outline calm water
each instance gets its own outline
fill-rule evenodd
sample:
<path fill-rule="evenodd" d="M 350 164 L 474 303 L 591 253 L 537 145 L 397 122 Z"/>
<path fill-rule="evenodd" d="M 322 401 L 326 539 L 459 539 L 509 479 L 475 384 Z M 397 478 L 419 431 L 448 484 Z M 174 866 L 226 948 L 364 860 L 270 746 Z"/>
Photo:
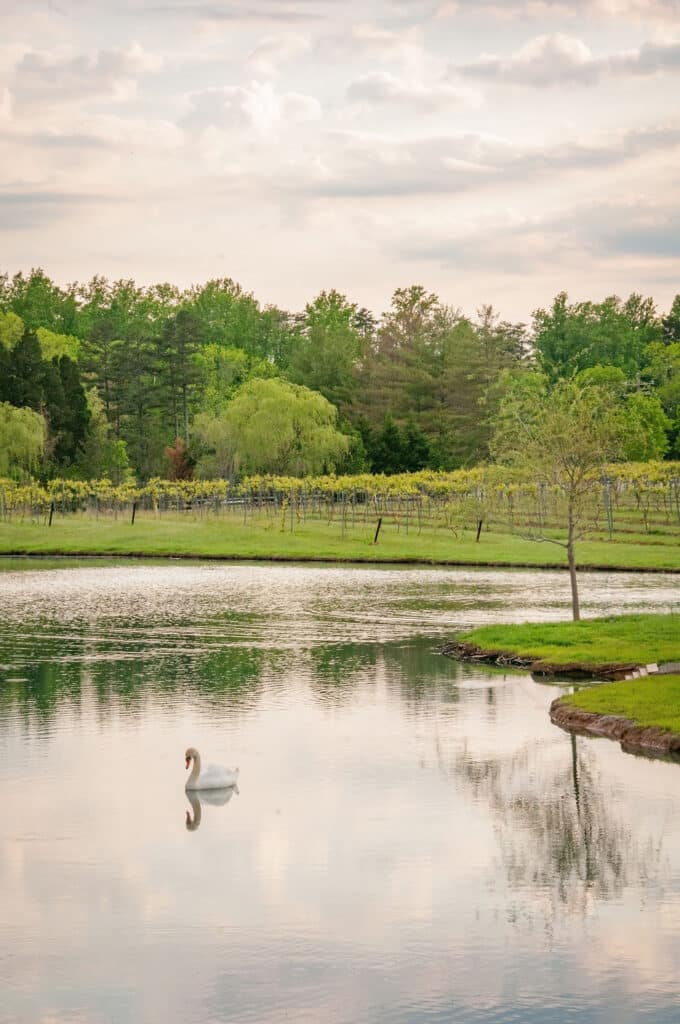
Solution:
<path fill-rule="evenodd" d="M 677 1022 L 680 1017 L 680 766 L 628 756 L 608 740 L 573 739 L 550 724 L 546 709 L 558 691 L 520 675 L 457 665 L 436 653 L 437 643 L 465 625 L 487 621 L 560 618 L 568 614 L 568 579 L 556 573 L 192 565 L 54 565 L 5 562 L 0 577 L 0 1022 L 204 1024 L 215 1022 L 394 1022 Z M 586 613 L 678 605 L 678 582 L 671 577 L 593 574 L 582 578 Z M 191 743 L 216 763 L 241 766 L 240 792 L 225 802 L 186 800 L 183 751 Z"/>

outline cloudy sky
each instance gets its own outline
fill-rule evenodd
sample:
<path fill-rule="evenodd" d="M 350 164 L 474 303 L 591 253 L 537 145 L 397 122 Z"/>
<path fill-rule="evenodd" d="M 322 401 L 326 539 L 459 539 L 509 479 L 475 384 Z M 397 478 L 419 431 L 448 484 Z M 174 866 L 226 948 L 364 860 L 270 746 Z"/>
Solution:
<path fill-rule="evenodd" d="M 680 285 L 680 0 L 182 0 L 3 0 L 0 4 L 0 271 L 41 266 L 61 283 L 99 273 L 186 285 L 215 276 L 232 276 L 264 301 L 298 309 L 322 288 L 336 287 L 377 312 L 386 307 L 394 287 L 420 282 L 471 314 L 483 302 L 493 302 L 506 317 L 524 318 L 563 288 L 575 299 L 642 290 L 666 308 Z"/>

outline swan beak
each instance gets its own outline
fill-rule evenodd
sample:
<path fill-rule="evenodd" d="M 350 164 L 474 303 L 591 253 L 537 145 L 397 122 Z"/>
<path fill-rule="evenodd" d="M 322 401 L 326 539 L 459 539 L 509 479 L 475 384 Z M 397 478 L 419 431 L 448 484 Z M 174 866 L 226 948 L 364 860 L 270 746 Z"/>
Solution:
<path fill-rule="evenodd" d="M 188 769 L 190 764 L 190 758 L 187 757 L 185 760 L 185 768 Z"/>

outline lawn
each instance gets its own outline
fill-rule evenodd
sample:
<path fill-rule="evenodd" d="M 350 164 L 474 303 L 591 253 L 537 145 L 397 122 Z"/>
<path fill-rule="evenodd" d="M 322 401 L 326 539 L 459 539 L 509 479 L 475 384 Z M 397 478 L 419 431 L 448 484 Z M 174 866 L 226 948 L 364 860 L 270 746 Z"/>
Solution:
<path fill-rule="evenodd" d="M 183 518 L 168 515 L 159 520 L 150 515 L 139 515 L 134 526 L 129 521 L 81 517 L 55 518 L 52 526 L 32 521 L 0 523 L 0 554 L 91 554 L 212 557 L 216 558 L 392 562 L 413 562 L 427 564 L 564 566 L 564 550 L 552 544 L 536 543 L 511 534 L 483 533 L 478 544 L 471 532 L 456 535 L 444 529 L 423 528 L 421 534 L 412 526 L 408 533 L 391 523 L 383 526 L 377 544 L 373 544 L 375 524 L 349 525 L 343 533 L 339 522 L 304 521 L 282 531 L 280 522 L 255 521 L 246 523 L 230 518 Z M 656 537 L 653 542 L 583 541 L 576 552 L 582 567 L 680 571 L 680 545 L 659 543 Z"/>
<path fill-rule="evenodd" d="M 628 719 L 643 727 L 654 726 L 680 734 L 680 675 L 646 677 L 630 681 L 610 683 L 582 689 L 571 695 L 562 698 L 560 703 L 572 705 L 589 712 Z"/>
<path fill-rule="evenodd" d="M 551 665 L 583 664 L 589 666 L 628 664 L 642 665 L 680 660 L 680 614 L 637 614 L 559 623 L 532 623 L 517 625 L 490 625 L 480 627 L 457 637 L 458 641 L 474 644 L 485 650 L 510 653 L 532 658 Z"/>

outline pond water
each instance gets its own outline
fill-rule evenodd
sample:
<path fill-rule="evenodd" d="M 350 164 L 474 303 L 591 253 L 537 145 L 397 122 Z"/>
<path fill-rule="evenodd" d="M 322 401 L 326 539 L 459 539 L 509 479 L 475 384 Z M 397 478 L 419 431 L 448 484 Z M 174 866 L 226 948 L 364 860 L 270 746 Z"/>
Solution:
<path fill-rule="evenodd" d="M 468 624 L 568 617 L 568 577 L 550 572 L 186 564 L 45 563 L 4 563 L 0 572 L 0 1016 L 1 1024 L 277 1022 L 467 1022 L 678 1022 L 680 1008 L 680 765 L 630 756 L 610 741 L 571 737 L 549 723 L 547 708 L 560 689 L 535 682 L 528 675 L 459 665 L 436 653 L 440 642 Z M 582 574 L 585 613 L 678 606 L 677 581 L 661 575 Z M 183 750 L 195 744 L 209 761 L 240 766 L 239 793 L 187 800 Z"/>

